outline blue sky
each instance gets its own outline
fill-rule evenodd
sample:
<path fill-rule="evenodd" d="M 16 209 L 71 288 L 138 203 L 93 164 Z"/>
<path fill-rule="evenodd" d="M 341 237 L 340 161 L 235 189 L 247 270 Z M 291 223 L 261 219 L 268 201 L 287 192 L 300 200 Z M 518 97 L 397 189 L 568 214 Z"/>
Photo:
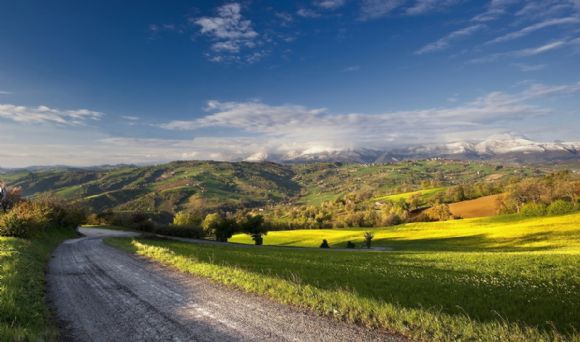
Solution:
<path fill-rule="evenodd" d="M 256 153 L 286 153 L 353 148 L 395 148 L 400 146 L 484 139 L 499 133 L 520 134 L 539 141 L 580 141 L 580 0 L 484 0 L 399 0 L 211 1 L 8 1 L 0 1 L 0 167 L 55 164 L 88 165 L 111 163 L 145 163 L 181 159 L 240 159 Z"/>

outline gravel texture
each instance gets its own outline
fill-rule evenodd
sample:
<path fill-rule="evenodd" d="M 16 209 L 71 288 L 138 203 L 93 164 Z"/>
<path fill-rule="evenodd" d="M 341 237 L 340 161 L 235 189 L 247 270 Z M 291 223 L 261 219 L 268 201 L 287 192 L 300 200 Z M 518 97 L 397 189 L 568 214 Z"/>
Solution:
<path fill-rule="evenodd" d="M 62 338 L 66 341 L 406 341 L 402 337 L 341 322 L 273 302 L 265 298 L 248 294 L 213 283 L 208 280 L 174 271 L 150 261 L 122 252 L 104 244 L 102 238 L 108 236 L 134 236 L 134 234 L 100 229 L 82 229 L 86 237 L 67 241 L 56 249 L 49 265 L 47 276 L 49 301 L 62 328 Z"/>

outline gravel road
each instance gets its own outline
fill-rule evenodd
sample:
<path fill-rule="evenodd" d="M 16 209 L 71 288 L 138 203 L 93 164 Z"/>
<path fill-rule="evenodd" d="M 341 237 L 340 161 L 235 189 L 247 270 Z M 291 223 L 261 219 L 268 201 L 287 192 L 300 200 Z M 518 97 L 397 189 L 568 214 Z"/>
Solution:
<path fill-rule="evenodd" d="M 56 249 L 49 265 L 47 276 L 49 302 L 54 310 L 63 332 L 63 340 L 70 341 L 307 341 L 405 341 L 401 337 L 340 322 L 276 303 L 264 298 L 244 293 L 212 283 L 207 280 L 176 272 L 146 260 L 115 249 L 104 244 L 101 238 L 109 236 L 131 236 L 135 234 L 98 229 L 86 229 L 82 231 L 87 237 L 67 241 Z"/>

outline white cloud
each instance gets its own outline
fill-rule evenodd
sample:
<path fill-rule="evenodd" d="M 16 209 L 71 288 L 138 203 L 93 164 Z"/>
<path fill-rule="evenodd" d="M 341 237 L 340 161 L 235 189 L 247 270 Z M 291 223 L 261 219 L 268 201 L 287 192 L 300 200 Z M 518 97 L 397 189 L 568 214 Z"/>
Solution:
<path fill-rule="evenodd" d="M 341 7 L 345 5 L 346 1 L 347 0 L 315 0 L 314 3 L 317 6 L 324 9 L 336 9 Z"/>
<path fill-rule="evenodd" d="M 417 0 L 414 5 L 406 9 L 406 14 L 411 15 L 420 15 L 429 13 L 434 11 L 438 11 L 446 7 L 449 7 L 457 4 L 461 2 L 460 0 Z"/>
<path fill-rule="evenodd" d="M 511 6 L 520 2 L 520 0 L 491 0 L 486 10 L 482 13 L 472 18 L 472 21 L 481 22 L 488 22 L 496 20 L 500 17 L 507 13 L 507 9 Z"/>
<path fill-rule="evenodd" d="M 518 68 L 523 72 L 530 72 L 537 71 L 545 69 L 546 65 L 544 64 L 535 64 L 533 65 L 521 63 L 514 63 L 512 65 Z"/>
<path fill-rule="evenodd" d="M 468 37 L 479 31 L 481 31 L 487 27 L 483 24 L 476 24 L 452 32 L 440 39 L 434 42 L 428 44 L 424 46 L 420 49 L 415 52 L 417 54 L 423 54 L 437 51 L 445 49 L 449 47 L 452 42 L 460 39 Z"/>
<path fill-rule="evenodd" d="M 10 95 L 14 93 L 7 91 L 1 91 L 0 89 L 0 95 Z"/>
<path fill-rule="evenodd" d="M 580 24 L 580 18 L 574 17 L 568 17 L 564 18 L 550 19 L 526 27 L 514 32 L 512 32 L 496 38 L 488 42 L 488 44 L 507 42 L 508 41 L 523 37 L 532 33 L 539 30 L 550 27 L 564 25 Z"/>
<path fill-rule="evenodd" d="M 550 109 L 534 105 L 536 101 L 543 98 L 580 92 L 580 83 L 568 85 L 552 86 L 533 84 L 522 91 L 514 94 L 496 91 L 463 104 L 450 107 L 371 114 L 358 113 L 334 114 L 323 108 L 309 108 L 298 105 L 282 105 L 274 106 L 259 102 L 231 102 L 209 101 L 207 109 L 210 113 L 200 118 L 188 121 L 173 121 L 163 124 L 163 128 L 171 130 L 195 130 L 211 127 L 221 127 L 239 130 L 241 136 L 250 134 L 261 141 L 266 141 L 282 150 L 291 146 L 323 146 L 336 148 L 397 146 L 397 144 L 438 142 L 445 141 L 447 135 L 491 129 L 497 123 L 504 125 L 506 121 L 519 122 L 528 118 L 550 113 Z"/>
<path fill-rule="evenodd" d="M 528 57 L 542 54 L 553 50 L 560 49 L 567 46 L 578 45 L 576 44 L 580 43 L 577 38 L 572 40 L 566 41 L 561 40 L 548 43 L 535 47 L 511 51 L 492 54 L 484 57 L 472 59 L 469 63 L 483 63 L 492 62 L 506 57 L 519 58 Z"/>
<path fill-rule="evenodd" d="M 364 21 L 365 20 L 370 20 L 375 19 L 386 16 L 390 14 L 395 10 L 405 4 L 406 0 L 363 0 L 361 6 L 360 19 Z"/>
<path fill-rule="evenodd" d="M 200 27 L 201 34 L 208 36 L 213 40 L 211 47 L 212 52 L 207 54 L 210 60 L 218 62 L 227 61 L 240 61 L 244 59 L 237 55 L 243 49 L 251 49 L 255 48 L 259 45 L 257 41 L 258 34 L 253 28 L 252 21 L 243 17 L 241 13 L 241 5 L 238 3 L 229 3 L 217 8 L 217 16 L 213 17 L 204 17 L 192 19 L 192 22 Z"/>
<path fill-rule="evenodd" d="M 313 10 L 305 8 L 301 8 L 295 13 L 299 16 L 305 18 L 315 18 L 320 17 L 320 14 L 317 12 Z"/>
<path fill-rule="evenodd" d="M 461 103 L 456 99 L 445 107 L 379 113 L 375 114 L 355 113 L 337 114 L 323 108 L 310 108 L 298 105 L 271 105 L 256 101 L 244 102 L 230 102 L 212 101 L 208 102 L 205 116 L 187 121 L 172 121 L 162 125 L 167 129 L 193 131 L 197 137 L 193 139 L 177 139 L 130 137 L 113 137 L 102 133 L 95 127 L 89 125 L 72 129 L 63 125 L 24 125 L 10 121 L 1 126 L 7 133 L 0 136 L 3 147 L 0 152 L 3 167 L 64 164 L 79 166 L 124 163 L 153 163 L 184 159 L 241 160 L 257 152 L 269 154 L 283 154 L 307 151 L 330 151 L 351 148 L 394 148 L 407 145 L 449 142 L 458 140 L 484 138 L 492 134 L 512 129 L 530 128 L 528 119 L 547 114 L 556 115 L 556 111 L 538 104 L 558 96 L 576 96 L 580 91 L 580 83 L 553 86 L 527 83 L 523 89 L 517 92 L 491 92 L 474 100 Z M 202 136 L 216 130 L 211 128 L 228 128 L 228 136 Z M 566 127 L 574 126 L 574 122 L 569 122 Z"/>
<path fill-rule="evenodd" d="M 353 72 L 358 71 L 362 68 L 358 65 L 352 65 L 347 67 L 342 70 L 344 72 Z"/>
<path fill-rule="evenodd" d="M 88 121 L 100 120 L 105 115 L 102 113 L 85 109 L 71 110 L 62 110 L 51 108 L 44 106 L 32 107 L 12 105 L 13 104 L 0 104 L 0 119 L 8 120 L 20 123 L 33 124 L 56 124 L 66 126 L 79 126 L 84 125 Z"/>

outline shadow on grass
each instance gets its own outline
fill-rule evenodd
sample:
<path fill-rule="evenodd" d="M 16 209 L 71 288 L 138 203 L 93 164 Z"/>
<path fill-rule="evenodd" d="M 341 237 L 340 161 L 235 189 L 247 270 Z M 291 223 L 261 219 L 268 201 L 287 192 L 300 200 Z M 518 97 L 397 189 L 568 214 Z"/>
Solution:
<path fill-rule="evenodd" d="M 271 248 L 256 249 L 229 247 L 217 249 L 211 246 L 188 245 L 183 243 L 151 240 L 140 240 L 148 244 L 171 248 L 174 252 L 211 264 L 234 266 L 254 274 L 278 278 L 293 282 L 299 279 L 300 283 L 326 290 L 348 290 L 360 297 L 408 308 L 447 313 L 453 315 L 467 315 L 475 321 L 488 322 L 506 320 L 548 331 L 554 327 L 564 334 L 580 330 L 580 314 L 577 309 L 580 305 L 580 299 L 574 295 L 580 289 L 573 277 L 548 285 L 540 272 L 536 269 L 532 275 L 523 276 L 522 269 L 552 267 L 569 269 L 579 260 L 576 256 L 548 255 L 526 255 L 494 253 L 444 253 L 409 253 L 413 247 L 404 252 L 380 253 L 327 253 L 315 249 L 302 251 Z M 429 251 L 425 246 L 440 244 L 461 244 L 471 252 L 478 250 L 474 247 L 490 244 L 483 234 L 464 238 L 424 240 L 420 251 Z M 537 241 L 543 239 L 543 234 L 530 234 L 521 238 L 525 241 Z M 441 247 L 432 250 L 446 250 Z M 462 264 L 470 267 L 456 267 Z"/>

